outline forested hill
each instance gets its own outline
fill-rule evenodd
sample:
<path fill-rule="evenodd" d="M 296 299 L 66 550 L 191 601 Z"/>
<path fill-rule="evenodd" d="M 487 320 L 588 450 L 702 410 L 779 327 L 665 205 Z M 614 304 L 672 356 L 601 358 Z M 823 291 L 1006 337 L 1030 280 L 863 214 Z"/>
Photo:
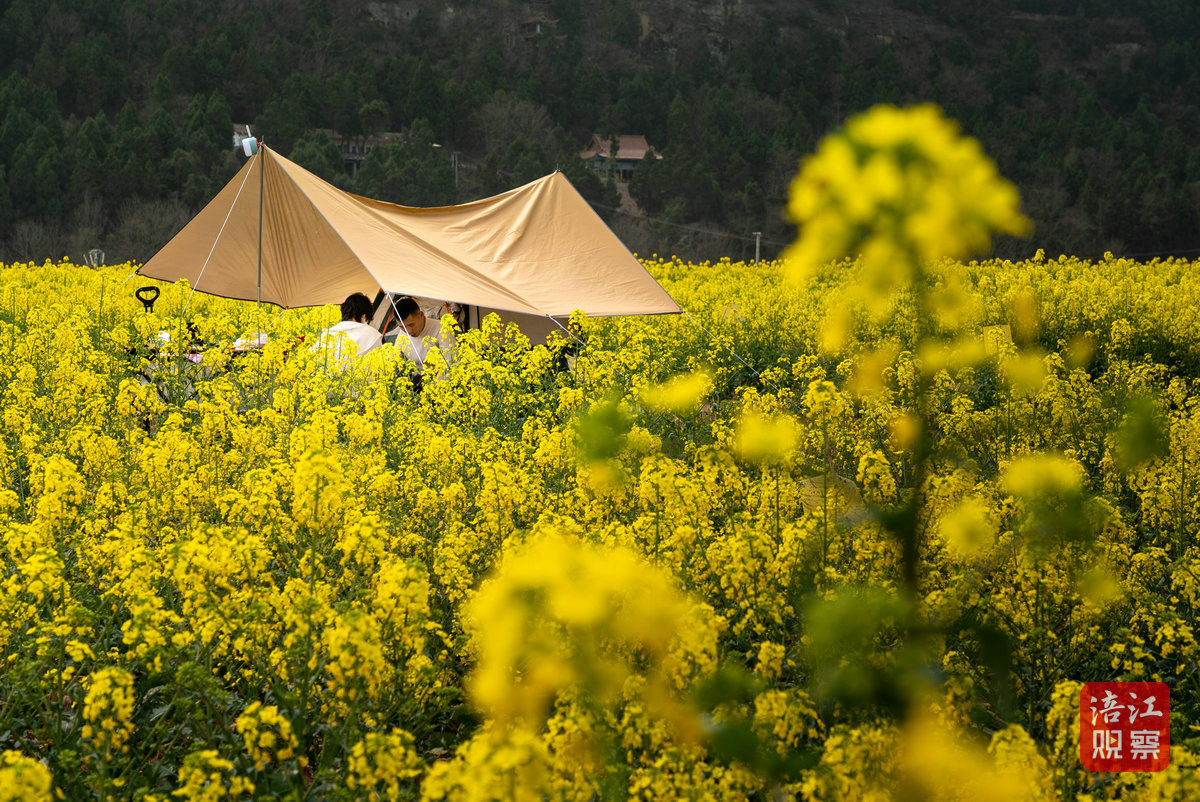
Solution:
<path fill-rule="evenodd" d="M 0 20 L 0 260 L 55 257 L 101 247 L 109 259 L 146 258 L 236 171 L 245 158 L 232 147 L 233 123 L 247 123 L 275 149 L 356 193 L 412 205 L 453 203 L 501 191 L 562 168 L 634 249 L 699 257 L 754 255 L 752 231 L 762 232 L 765 256 L 794 236 L 780 212 L 799 158 L 848 115 L 877 103 L 938 102 L 980 140 L 1019 187 L 1038 229 L 1032 241 L 1001 243 L 1002 252 L 1153 254 L 1198 250 L 1200 10 L 1188 0 L 868 0 L 550 0 L 546 2 L 439 0 L 7 0 Z M 621 195 L 588 169 L 576 154 L 593 134 L 643 134 L 664 159 L 644 161 L 627 187 L 643 217 L 617 212 Z M 350 138 L 397 131 L 390 144 L 376 148 L 351 180 L 333 141 L 316 129 L 332 129 Z"/>

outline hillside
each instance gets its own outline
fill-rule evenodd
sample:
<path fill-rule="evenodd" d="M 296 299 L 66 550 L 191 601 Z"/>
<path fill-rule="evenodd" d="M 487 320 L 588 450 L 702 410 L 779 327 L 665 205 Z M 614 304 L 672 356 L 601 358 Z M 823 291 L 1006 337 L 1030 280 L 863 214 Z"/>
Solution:
<path fill-rule="evenodd" d="M 1180 253 L 1200 247 L 1196 210 L 1200 155 L 1184 133 L 1198 128 L 1197 12 L 1184 2 L 1055 2 L 1051 0 L 952 3 L 911 0 L 868 2 L 753 0 L 552 0 L 548 2 L 435 2 L 424 0 L 276 0 L 255 4 L 193 0 L 113 3 L 11 0 L 0 20 L 0 258 L 11 260 L 104 248 L 112 259 L 145 258 L 236 171 L 242 157 L 231 148 L 232 124 L 246 122 L 275 149 L 355 192 L 413 205 L 452 203 L 500 191 L 562 168 L 633 248 L 693 256 L 753 255 L 753 230 L 773 252 L 794 235 L 780 212 L 799 158 L 848 115 L 880 102 L 938 102 L 978 139 L 1019 187 L 1038 229 L 1032 242 L 1000 243 L 1000 252 Z M 621 196 L 587 169 L 576 154 L 591 133 L 641 133 L 665 158 L 638 171 L 627 189 L 648 220 L 617 212 Z M 316 128 L 354 137 L 396 132 L 351 178 L 334 143 Z"/>

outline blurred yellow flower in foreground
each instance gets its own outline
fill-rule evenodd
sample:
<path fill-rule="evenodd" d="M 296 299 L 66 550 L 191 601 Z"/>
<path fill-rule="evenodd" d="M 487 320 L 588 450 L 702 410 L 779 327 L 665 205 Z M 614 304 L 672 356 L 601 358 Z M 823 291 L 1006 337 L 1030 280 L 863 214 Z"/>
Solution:
<path fill-rule="evenodd" d="M 903 791 L 915 798 L 989 801 L 1043 799 L 1052 797 L 1052 783 L 1046 763 L 1025 731 L 1016 724 L 996 733 L 987 749 L 973 742 L 971 733 L 927 713 L 919 713 L 905 727 L 899 745 L 899 765 Z"/>
<path fill-rule="evenodd" d="M 783 464 L 792 458 L 802 434 L 799 424 L 793 417 L 786 415 L 767 416 L 749 409 L 738 419 L 733 442 L 734 450 L 742 459 L 752 463 L 775 464 Z"/>
<path fill-rule="evenodd" d="M 44 764 L 37 760 L 23 756 L 19 751 L 7 750 L 0 754 L 0 798 L 15 800 L 42 800 L 51 798 L 52 777 L 50 772 Z"/>
<path fill-rule="evenodd" d="M 695 410 L 712 389 L 712 378 L 706 371 L 698 371 L 693 373 L 676 376 L 661 384 L 646 388 L 641 395 L 642 401 L 652 409 L 668 412 L 683 413 Z"/>
<path fill-rule="evenodd" d="M 944 117 L 938 107 L 926 104 L 903 109 L 881 104 L 849 120 L 843 130 L 824 138 L 815 154 L 806 158 L 791 185 L 787 213 L 801 228 L 799 239 L 785 254 L 791 276 L 802 281 L 824 263 L 848 253 L 861 253 L 868 278 L 882 291 L 903 281 L 914 259 L 925 264 L 944 257 L 960 259 L 989 249 L 993 231 L 1022 236 L 1030 230 L 1030 221 L 1019 212 L 1019 197 L 1015 187 L 1001 176 L 976 139 L 961 135 L 956 123 Z"/>
<path fill-rule="evenodd" d="M 992 518 L 989 507 L 983 500 L 976 497 L 971 497 L 966 499 L 941 519 L 938 532 L 955 554 L 962 558 L 971 558 L 988 550 L 994 543 L 996 535 L 996 525 Z"/>
<path fill-rule="evenodd" d="M 470 688 L 475 702 L 495 720 L 535 726 L 544 720 L 557 693 L 576 688 L 601 702 L 616 698 L 637 664 L 661 686 L 669 673 L 686 673 L 689 665 L 708 663 L 715 652 L 717 631 L 712 617 L 689 603 L 669 576 L 627 549 L 600 549 L 557 534 L 547 534 L 506 558 L 495 576 L 484 584 L 470 605 L 466 620 L 480 658 Z"/>
<path fill-rule="evenodd" d="M 1082 491 L 1084 476 L 1083 468 L 1076 461 L 1053 455 L 1031 455 L 1014 460 L 1005 467 L 1002 479 L 1003 488 L 1018 497 L 1026 499 L 1072 495 Z"/>

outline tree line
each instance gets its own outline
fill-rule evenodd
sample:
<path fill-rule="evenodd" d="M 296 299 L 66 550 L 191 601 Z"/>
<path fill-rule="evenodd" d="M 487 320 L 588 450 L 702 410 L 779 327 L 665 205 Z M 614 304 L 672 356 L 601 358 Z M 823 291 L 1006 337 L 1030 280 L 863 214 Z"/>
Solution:
<path fill-rule="evenodd" d="M 233 147 L 233 122 L 248 123 L 274 149 L 351 192 L 409 205 L 441 205 L 501 192 L 560 168 L 633 248 L 702 258 L 752 255 L 751 232 L 762 231 L 768 256 L 795 234 L 781 212 L 800 157 L 849 115 L 877 103 L 937 102 L 988 150 L 1019 187 L 1038 229 L 1032 242 L 1001 242 L 1001 254 L 1019 256 L 1035 247 L 1080 254 L 1181 252 L 1200 247 L 1196 233 L 1200 151 L 1187 134 L 1200 124 L 1197 10 L 1183 0 L 1011 0 L 946 3 L 929 0 L 712 3 L 711 13 L 678 16 L 666 0 L 557 0 L 517 3 L 333 0 L 269 0 L 251 5 L 228 0 L 55 0 L 49 4 L 11 0 L 0 17 L 0 259 L 11 261 L 105 249 L 109 259 L 146 259 L 235 173 L 245 158 Z M 592 172 L 577 153 L 591 134 L 642 133 L 664 159 L 644 161 L 625 188 L 642 215 L 621 214 L 622 193 L 610 178 Z M 350 176 L 325 128 L 351 139 L 396 133 Z"/>

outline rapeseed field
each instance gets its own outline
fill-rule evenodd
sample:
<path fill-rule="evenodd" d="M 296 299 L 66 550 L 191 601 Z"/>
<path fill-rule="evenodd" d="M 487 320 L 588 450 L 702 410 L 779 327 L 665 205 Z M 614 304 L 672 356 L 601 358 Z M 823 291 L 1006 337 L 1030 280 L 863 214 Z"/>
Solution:
<path fill-rule="evenodd" d="M 1200 262 L 1071 257 L 973 261 L 995 234 L 1028 235 L 1016 194 L 977 146 L 932 108 L 877 109 L 853 120 L 800 166 L 788 210 L 802 234 L 780 261 L 696 263 L 650 255 L 642 262 L 687 311 L 684 317 L 574 319 L 542 345 L 491 317 L 430 363 L 420 392 L 401 354 L 385 346 L 346 366 L 310 345 L 338 317 L 335 308 L 278 311 L 165 285 L 152 312 L 137 303 L 131 263 L 94 270 L 65 259 L 0 267 L 0 799 L 1053 799 L 1193 799 L 1200 795 L 1200 655 L 1195 636 L 1200 594 L 1197 481 L 1200 435 Z M 1091 774 L 1080 765 L 1080 685 L 1104 680 L 1164 681 L 1171 689 L 1170 767 L 1157 773 Z M 265 332 L 264 348 L 234 349 Z"/>

